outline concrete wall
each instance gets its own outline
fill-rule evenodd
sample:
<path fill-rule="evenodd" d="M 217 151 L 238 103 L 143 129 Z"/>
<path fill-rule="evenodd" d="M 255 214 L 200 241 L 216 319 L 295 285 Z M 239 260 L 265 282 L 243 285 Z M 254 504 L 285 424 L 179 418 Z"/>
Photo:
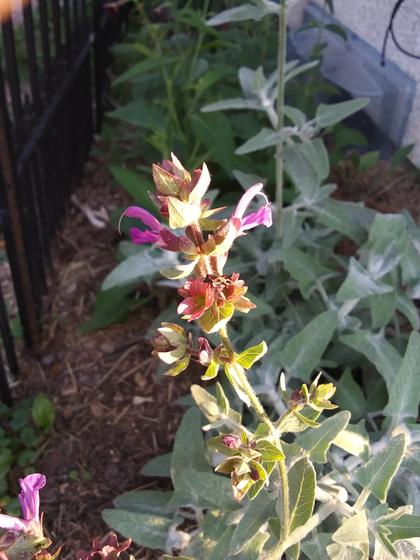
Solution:
<path fill-rule="evenodd" d="M 384 36 L 396 0 L 334 0 L 335 16 L 338 20 L 368 43 L 380 53 Z M 412 153 L 411 158 L 416 164 L 420 165 L 420 61 L 408 57 L 397 49 L 390 37 L 387 48 L 387 58 L 398 65 L 405 72 L 414 79 L 417 85 L 413 103 L 401 144 L 405 145 L 415 143 L 416 147 Z M 407 50 L 420 54 L 420 0 L 406 0 L 399 11 L 394 23 L 394 27 L 399 41 Z M 321 6 L 325 5 L 323 0 L 311 0 Z M 305 4 L 305 0 L 300 0 L 300 5 Z M 397 112 L 398 107 L 394 107 Z"/>

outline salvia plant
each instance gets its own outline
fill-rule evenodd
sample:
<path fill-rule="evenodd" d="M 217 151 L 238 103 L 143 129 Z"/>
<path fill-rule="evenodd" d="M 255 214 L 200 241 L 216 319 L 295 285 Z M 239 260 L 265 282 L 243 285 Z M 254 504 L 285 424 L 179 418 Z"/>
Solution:
<path fill-rule="evenodd" d="M 156 353 L 177 352 L 179 359 L 171 364 L 172 374 L 184 368 L 190 360 L 201 362 L 209 379 L 223 369 L 222 384 L 207 390 L 194 386 L 191 393 L 209 422 L 203 428 L 211 434 L 209 452 L 204 445 L 198 411 L 189 409 L 178 431 L 173 452 L 144 466 L 145 475 L 171 476 L 174 493 L 130 493 L 115 499 L 116 509 L 103 513 L 108 523 L 147 547 L 182 551 L 186 558 L 280 558 L 283 553 L 290 558 L 414 558 L 419 555 L 418 542 L 411 540 L 419 536 L 420 476 L 417 420 L 420 395 L 420 343 L 418 310 L 413 300 L 420 298 L 420 229 L 408 214 L 379 214 L 360 205 L 331 198 L 336 186 L 326 183 L 330 170 L 324 136 L 331 128 L 366 104 L 367 100 L 351 100 L 331 105 L 321 104 L 311 117 L 285 103 L 285 85 L 295 76 L 313 67 L 285 61 L 285 43 L 288 2 L 253 2 L 217 15 L 208 23 L 216 25 L 247 19 L 279 18 L 278 69 L 267 77 L 262 69 L 240 68 L 241 95 L 203 108 L 207 111 L 251 110 L 267 117 L 267 126 L 237 149 L 237 154 L 272 152 L 276 181 L 274 208 L 275 228 L 257 228 L 246 236 L 233 218 L 248 219 L 236 209 L 222 224 L 213 223 L 207 207 L 186 210 L 187 216 L 199 220 L 206 251 L 213 251 L 226 233 L 229 258 L 221 267 L 217 254 L 206 253 L 213 266 L 205 272 L 189 235 L 177 252 L 160 222 L 147 223 L 150 233 L 133 232 L 133 240 L 154 242 L 153 249 L 122 247 L 127 258 L 104 280 L 105 289 L 152 277 L 159 269 L 168 269 L 166 285 L 178 285 L 185 273 L 194 275 L 180 290 L 183 301 L 177 310 L 208 333 L 207 342 L 183 334 L 176 350 L 167 346 L 184 332 L 173 326 L 177 309 L 165 311 L 159 339 L 162 346 Z M 232 292 L 218 286 L 225 299 L 217 315 L 206 275 L 215 271 L 248 291 L 236 301 L 226 299 Z M 345 410 L 332 415 L 314 402 L 314 372 L 323 370 L 321 393 L 330 394 L 336 388 L 333 401 Z M 234 173 L 249 197 L 261 189 L 253 183 L 266 181 L 236 169 Z M 284 457 L 265 462 L 259 438 L 280 449 Z M 290 205 L 283 207 L 283 186 L 285 174 L 295 189 Z M 222 473 L 230 474 L 237 502 L 228 491 L 229 481 L 211 472 L 211 466 L 221 465 Z M 155 177 L 157 198 L 166 217 L 165 194 Z M 253 213 L 269 225 L 267 203 Z M 184 204 L 198 206 L 194 195 L 177 195 Z M 173 162 L 162 165 L 165 170 L 177 176 Z M 245 297 L 257 307 L 242 309 Z M 246 352 L 259 359 L 240 362 Z M 276 437 L 263 417 L 275 427 Z"/>
<path fill-rule="evenodd" d="M 416 537 L 420 537 L 420 519 L 402 496 L 405 484 L 418 485 L 420 480 L 414 476 L 418 433 L 416 422 L 418 396 L 403 389 L 415 382 L 420 348 L 420 335 L 413 333 L 395 380 L 399 395 L 394 393 L 383 413 L 379 428 L 371 442 L 363 421 L 352 425 L 349 411 L 329 412 L 338 407 L 331 400 L 337 391 L 333 383 L 322 383 L 322 371 L 311 381 L 288 389 L 288 382 L 302 373 L 289 369 L 281 374 L 275 399 L 281 406 L 266 408 L 258 397 L 250 379 L 250 370 L 268 351 L 264 340 L 244 349 L 236 349 L 228 331 L 237 314 L 251 314 L 258 307 L 247 296 L 247 286 L 236 271 L 226 273 L 231 248 L 236 239 L 248 240 L 247 232 L 257 226 L 271 227 L 271 209 L 260 184 L 253 185 L 244 194 L 230 216 L 219 219 L 220 208 L 212 209 L 206 195 L 210 182 L 207 165 L 189 174 L 173 154 L 171 160 L 152 167 L 156 193 L 152 194 L 162 216 L 168 220 L 169 229 L 143 208 L 129 206 L 123 215 L 138 218 L 147 229 L 132 228 L 129 233 L 134 244 L 153 242 L 166 251 L 181 254 L 180 264 L 161 272 L 168 279 L 183 279 L 177 313 L 196 328 L 189 332 L 177 323 L 163 322 L 153 342 L 155 355 L 168 366 L 167 375 L 178 376 L 193 361 L 203 367 L 201 379 L 210 386 L 192 385 L 192 397 L 208 422 L 202 428 L 198 408 L 190 408 L 179 427 L 172 455 L 146 465 L 145 474 L 171 475 L 174 490 L 169 492 L 150 491 L 126 493 L 115 500 L 116 509 L 103 511 L 104 518 L 111 527 L 144 546 L 166 549 L 169 555 L 179 551 L 184 559 L 253 559 L 278 560 L 283 557 L 318 559 L 415 557 L 420 551 Z M 314 342 L 303 338 L 288 351 L 296 364 Z M 249 210 L 259 197 L 263 204 Z"/>

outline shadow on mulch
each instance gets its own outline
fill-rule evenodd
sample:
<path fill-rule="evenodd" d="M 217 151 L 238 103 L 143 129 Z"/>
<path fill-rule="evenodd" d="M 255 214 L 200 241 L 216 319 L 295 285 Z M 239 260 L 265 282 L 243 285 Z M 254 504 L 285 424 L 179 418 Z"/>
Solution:
<path fill-rule="evenodd" d="M 54 543 L 63 545 L 62 559 L 73 558 L 78 549 L 89 549 L 92 537 L 105 534 L 107 528 L 101 517 L 101 510 L 111 506 L 113 497 L 127 490 L 157 487 L 161 483 L 141 475 L 140 471 L 144 463 L 153 457 L 170 450 L 183 409 L 174 402 L 181 395 L 188 393 L 192 380 L 187 374 L 176 380 L 156 375 L 149 345 L 144 336 L 157 311 L 150 308 L 140 309 L 125 322 L 94 333 L 82 335 L 78 329 L 92 311 L 96 292 L 105 275 L 114 266 L 117 236 L 110 224 L 101 229 L 91 224 L 86 215 L 86 209 L 97 210 L 104 206 L 108 214 L 127 203 L 121 189 L 112 185 L 105 162 L 91 160 L 86 166 L 85 175 L 77 192 L 77 204 L 72 204 L 54 249 L 53 270 L 49 292 L 46 298 L 41 340 L 31 352 L 23 351 L 20 360 L 21 373 L 14 392 L 17 398 L 43 391 L 55 402 L 57 416 L 54 432 L 44 444 L 36 469 L 46 474 L 48 483 L 41 496 L 42 508 L 45 512 L 45 525 Z M 153 553 L 141 549 L 135 552 L 137 559 L 158 558 Z"/>

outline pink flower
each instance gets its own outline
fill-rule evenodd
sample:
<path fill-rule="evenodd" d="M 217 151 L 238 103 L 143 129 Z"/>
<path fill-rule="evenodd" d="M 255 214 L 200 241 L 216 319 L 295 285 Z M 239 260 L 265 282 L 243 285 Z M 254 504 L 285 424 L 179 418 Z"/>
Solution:
<path fill-rule="evenodd" d="M 0 528 L 16 532 L 26 532 L 34 530 L 34 524 L 40 524 L 39 507 L 40 507 L 39 492 L 46 484 L 46 478 L 44 474 L 34 473 L 20 480 L 21 491 L 18 497 L 22 511 L 23 519 L 10 516 L 4 514 L 0 514 Z"/>
<path fill-rule="evenodd" d="M 195 278 L 186 282 L 183 288 L 178 290 L 179 293 L 184 299 L 179 305 L 177 310 L 179 314 L 183 314 L 183 318 L 188 320 L 190 322 L 200 318 L 212 305 L 215 298 L 215 294 L 212 285 L 199 278 Z"/>
<path fill-rule="evenodd" d="M 183 252 L 191 254 L 195 254 L 195 245 L 185 236 L 177 236 L 167 229 L 148 211 L 140 207 L 134 206 L 129 206 L 124 212 L 123 216 L 139 219 L 148 229 L 143 231 L 136 227 L 130 228 L 130 236 L 133 243 L 137 244 L 156 243 L 160 248 L 176 252 Z"/>
<path fill-rule="evenodd" d="M 258 183 L 247 190 L 241 198 L 231 218 L 238 218 L 241 222 L 241 226 L 240 231 L 242 232 L 260 225 L 264 225 L 269 228 L 272 224 L 272 213 L 266 196 L 261 192 L 263 188 L 262 183 Z M 244 217 L 246 211 L 253 198 L 259 195 L 263 197 L 266 201 L 265 205 L 255 212 L 251 213 Z"/>
<path fill-rule="evenodd" d="M 130 235 L 132 242 L 136 244 L 155 243 L 160 240 L 160 233 L 163 227 L 159 221 L 148 211 L 140 207 L 134 206 L 130 206 L 125 210 L 123 215 L 130 218 L 138 218 L 149 230 L 143 231 L 136 227 L 130 228 Z"/>

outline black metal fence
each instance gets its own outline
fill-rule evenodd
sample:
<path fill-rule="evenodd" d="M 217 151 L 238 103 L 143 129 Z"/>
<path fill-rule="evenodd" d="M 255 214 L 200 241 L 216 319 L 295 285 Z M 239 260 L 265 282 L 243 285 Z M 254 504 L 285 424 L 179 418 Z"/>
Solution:
<path fill-rule="evenodd" d="M 109 47 L 116 37 L 122 21 L 127 15 L 125 9 L 112 13 L 105 11 L 102 0 L 23 0 L 24 5 L 21 11 L 10 16 L 4 13 L 12 10 L 12 0 L 2 1 L 0 87 L 0 195 L 1 223 L 25 340 L 29 346 L 37 339 L 42 297 L 45 290 L 50 258 L 51 241 L 63 215 L 72 189 L 79 176 L 90 147 L 94 133 L 100 126 L 103 93 L 106 85 L 106 66 L 109 56 Z M 9 368 L 14 373 L 17 368 L 14 347 L 3 299 L 0 292 L 0 330 Z M 3 364 L 0 361 L 0 395 L 4 401 L 10 401 Z"/>

